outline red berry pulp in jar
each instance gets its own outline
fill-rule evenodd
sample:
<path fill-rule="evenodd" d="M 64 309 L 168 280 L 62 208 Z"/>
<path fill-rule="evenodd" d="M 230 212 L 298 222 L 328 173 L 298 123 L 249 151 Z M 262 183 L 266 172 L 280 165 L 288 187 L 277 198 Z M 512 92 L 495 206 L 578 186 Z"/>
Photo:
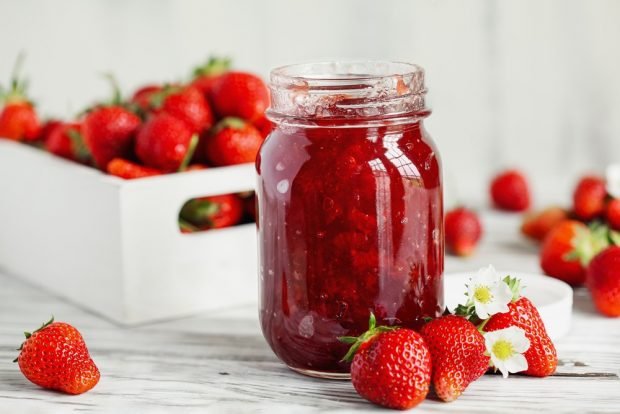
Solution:
<path fill-rule="evenodd" d="M 358 336 L 367 329 L 369 316 L 372 311 L 380 324 L 418 328 L 426 317 L 438 317 L 443 309 L 443 274 L 444 246 L 441 168 L 437 150 L 422 124 L 429 112 L 424 105 L 423 70 L 415 65 L 383 62 L 296 64 L 274 70 L 271 75 L 272 106 L 267 114 L 276 126 L 261 148 L 256 164 L 258 175 L 258 214 L 260 297 L 260 320 L 264 336 L 276 355 L 292 369 L 310 375 L 328 378 L 345 378 L 349 371 L 349 364 L 341 361 L 349 346 L 337 340 L 341 336 Z"/>

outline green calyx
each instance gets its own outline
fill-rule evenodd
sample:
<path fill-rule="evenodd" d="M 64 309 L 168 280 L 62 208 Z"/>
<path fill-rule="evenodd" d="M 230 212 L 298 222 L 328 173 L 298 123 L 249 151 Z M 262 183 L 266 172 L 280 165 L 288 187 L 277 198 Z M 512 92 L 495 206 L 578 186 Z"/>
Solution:
<path fill-rule="evenodd" d="M 192 74 L 194 78 L 205 76 L 217 76 L 222 74 L 230 70 L 232 62 L 231 58 L 225 57 L 221 58 L 219 57 L 211 56 L 204 65 L 199 66 L 194 69 Z"/>
<path fill-rule="evenodd" d="M 10 87 L 6 89 L 0 86 L 0 103 L 9 103 L 30 102 L 27 98 L 28 81 L 26 79 L 20 78 L 21 69 L 26 55 L 21 51 L 17 57 L 14 65 L 10 81 Z"/>
<path fill-rule="evenodd" d="M 380 333 L 392 331 L 398 329 L 398 326 L 376 326 L 376 319 L 373 313 L 371 311 L 369 321 L 369 329 L 364 333 L 358 337 L 350 336 L 346 336 L 338 337 L 338 340 L 344 343 L 352 345 L 341 361 L 344 362 L 351 362 L 356 352 L 362 344 L 370 340 Z"/>
<path fill-rule="evenodd" d="M 149 105 L 151 109 L 158 109 L 162 107 L 164 102 L 169 95 L 179 92 L 182 88 L 176 85 L 166 84 L 161 90 L 153 93 L 149 98 Z"/>
<path fill-rule="evenodd" d="M 195 226 L 212 226 L 212 217 L 220 211 L 220 204 L 203 199 L 193 199 L 185 203 L 180 212 L 180 220 L 184 222 L 179 224 L 181 228 L 190 231 L 195 231 L 199 229 Z"/>
<path fill-rule="evenodd" d="M 515 302 L 521 298 L 521 280 L 516 278 L 514 278 L 509 275 L 507 275 L 503 280 L 508 286 L 510 289 L 512 293 L 512 302 Z"/>
<path fill-rule="evenodd" d="M 187 151 L 179 167 L 178 172 L 181 172 L 186 170 L 193 157 L 199 141 L 199 137 L 198 134 L 193 134 L 190 139 Z"/>
<path fill-rule="evenodd" d="M 67 129 L 67 135 L 71 141 L 72 150 L 77 160 L 84 163 L 88 163 L 92 160 L 92 156 L 90 151 L 86 145 L 83 138 L 82 134 L 78 131 L 74 129 Z"/>
<path fill-rule="evenodd" d="M 578 260 L 583 267 L 587 266 L 592 259 L 603 250 L 613 244 L 618 244 L 617 241 L 620 241 L 620 238 L 616 232 L 610 230 L 609 227 L 599 222 L 593 222 L 587 229 L 583 228 L 578 228 L 575 235 L 571 241 L 573 250 L 565 255 L 564 259 L 568 261 L 574 261 Z"/>
<path fill-rule="evenodd" d="M 27 341 L 34 333 L 41 331 L 50 325 L 54 322 L 54 316 L 52 316 L 49 321 L 48 321 L 44 323 L 37 329 L 32 332 L 24 332 L 24 334 Z M 16 350 L 20 351 L 22 350 L 25 343 L 24 341 Z M 18 361 L 19 356 L 13 360 L 14 363 Z"/>
<path fill-rule="evenodd" d="M 217 123 L 213 129 L 211 134 L 216 134 L 223 130 L 227 128 L 236 129 L 243 129 L 247 124 L 247 122 L 240 118 L 234 117 L 226 117 Z"/>

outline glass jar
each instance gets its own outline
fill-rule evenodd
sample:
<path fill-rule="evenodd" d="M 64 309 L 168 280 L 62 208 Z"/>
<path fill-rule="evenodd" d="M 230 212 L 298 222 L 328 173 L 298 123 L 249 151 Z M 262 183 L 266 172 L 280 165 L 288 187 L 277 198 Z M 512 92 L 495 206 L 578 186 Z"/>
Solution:
<path fill-rule="evenodd" d="M 443 310 L 444 241 L 441 168 L 437 150 L 423 126 L 423 120 L 431 113 L 425 106 L 424 71 L 416 65 L 387 62 L 337 62 L 286 66 L 271 71 L 271 105 L 267 115 L 276 127 L 261 148 L 256 164 L 258 175 L 258 213 L 260 297 L 260 320 L 264 336 L 276 355 L 293 370 L 309 375 L 328 378 L 347 378 L 350 366 L 342 360 L 349 347 L 337 337 L 361 335 L 367 328 L 371 311 L 381 324 L 418 328 L 424 317 L 438 317 Z"/>

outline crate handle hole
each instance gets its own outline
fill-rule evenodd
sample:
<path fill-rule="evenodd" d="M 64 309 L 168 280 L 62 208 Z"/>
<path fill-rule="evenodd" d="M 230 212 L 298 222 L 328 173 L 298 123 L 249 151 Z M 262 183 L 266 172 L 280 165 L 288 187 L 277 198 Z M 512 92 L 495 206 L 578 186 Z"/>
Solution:
<path fill-rule="evenodd" d="M 190 199 L 185 202 L 180 209 L 178 215 L 178 225 L 179 231 L 183 234 L 192 234 L 249 223 L 255 222 L 255 213 L 256 209 L 255 194 L 252 190 L 238 193 L 203 196 Z"/>

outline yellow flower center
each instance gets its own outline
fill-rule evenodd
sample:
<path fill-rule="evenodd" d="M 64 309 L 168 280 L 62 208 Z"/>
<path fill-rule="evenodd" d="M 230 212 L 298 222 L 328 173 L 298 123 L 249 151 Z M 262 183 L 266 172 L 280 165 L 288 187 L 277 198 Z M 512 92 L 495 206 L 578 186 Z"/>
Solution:
<path fill-rule="evenodd" d="M 493 296 L 490 290 L 487 286 L 481 285 L 477 286 L 476 287 L 474 293 L 474 297 L 476 301 L 485 304 L 489 303 L 493 298 Z"/>
<path fill-rule="evenodd" d="M 493 344 L 492 351 L 497 358 L 501 360 L 506 360 L 513 356 L 515 352 L 512 343 L 508 341 L 502 339 L 497 341 Z"/>

